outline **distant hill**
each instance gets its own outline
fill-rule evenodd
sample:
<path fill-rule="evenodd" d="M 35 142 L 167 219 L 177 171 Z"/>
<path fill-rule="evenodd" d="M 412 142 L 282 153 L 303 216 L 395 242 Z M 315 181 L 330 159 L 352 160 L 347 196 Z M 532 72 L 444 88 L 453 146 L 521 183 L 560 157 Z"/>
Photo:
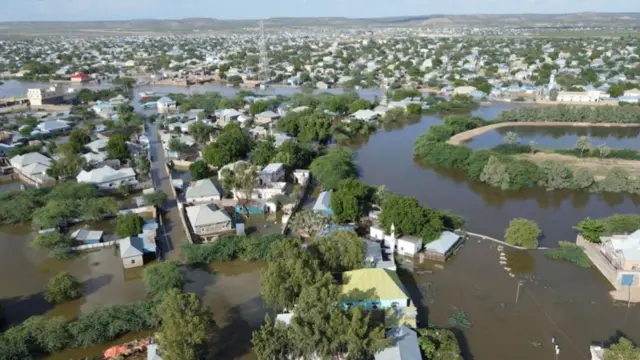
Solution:
<path fill-rule="evenodd" d="M 509 14 L 493 15 L 489 14 L 469 15 L 441 15 L 371 18 L 348 18 L 338 17 L 316 18 L 271 18 L 265 20 L 265 28 L 275 28 L 321 27 L 336 28 L 388 27 L 398 26 L 403 27 L 483 26 L 508 27 L 561 27 L 606 26 L 635 27 L 640 26 L 640 13 L 574 13 L 570 14 Z M 123 21 L 48 22 L 0 22 L 0 34 L 6 36 L 39 36 L 72 35 L 87 36 L 96 35 L 184 33 L 238 30 L 257 27 L 257 20 L 225 20 L 206 18 L 188 18 L 174 20 L 152 19 L 139 19 Z"/>

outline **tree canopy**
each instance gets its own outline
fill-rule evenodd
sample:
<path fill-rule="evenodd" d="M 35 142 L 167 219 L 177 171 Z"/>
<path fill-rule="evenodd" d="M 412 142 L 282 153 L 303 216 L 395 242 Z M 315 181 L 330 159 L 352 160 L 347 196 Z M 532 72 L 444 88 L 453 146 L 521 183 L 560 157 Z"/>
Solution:
<path fill-rule="evenodd" d="M 337 189 L 340 181 L 344 179 L 352 178 L 356 177 L 357 173 L 352 157 L 352 153 L 348 150 L 343 148 L 332 148 L 326 154 L 315 159 L 311 164 L 310 168 L 312 173 L 323 186 L 326 189 Z"/>
<path fill-rule="evenodd" d="M 134 213 L 126 213 L 128 214 L 118 215 L 116 222 L 116 233 L 119 238 L 123 238 L 131 236 L 136 236 L 142 232 L 142 228 L 144 224 L 144 219 L 138 215 Z"/>
<path fill-rule="evenodd" d="M 122 135 L 114 135 L 110 137 L 107 143 L 107 147 L 108 157 L 111 159 L 117 159 L 123 161 L 129 158 L 129 149 L 126 143 L 126 138 Z"/>
<path fill-rule="evenodd" d="M 65 272 L 63 272 L 50 279 L 47 285 L 44 296 L 47 301 L 53 304 L 57 304 L 82 297 L 82 287 L 76 278 Z"/>
<path fill-rule="evenodd" d="M 510 221 L 509 225 L 505 232 L 505 241 L 512 245 L 521 246 L 530 249 L 535 249 L 538 245 L 538 239 L 541 235 L 541 231 L 537 224 L 533 221 L 521 218 L 517 218 Z"/>
<path fill-rule="evenodd" d="M 236 123 L 230 123 L 223 129 L 214 142 L 207 144 L 203 151 L 203 156 L 204 160 L 211 165 L 220 167 L 229 163 L 246 158 L 252 147 L 252 142 L 248 135 Z"/>
<path fill-rule="evenodd" d="M 364 208 L 365 202 L 369 194 L 369 188 L 357 179 L 350 178 L 339 181 L 336 189 L 331 196 L 331 207 L 335 219 L 340 222 L 358 221 L 364 214 Z"/>

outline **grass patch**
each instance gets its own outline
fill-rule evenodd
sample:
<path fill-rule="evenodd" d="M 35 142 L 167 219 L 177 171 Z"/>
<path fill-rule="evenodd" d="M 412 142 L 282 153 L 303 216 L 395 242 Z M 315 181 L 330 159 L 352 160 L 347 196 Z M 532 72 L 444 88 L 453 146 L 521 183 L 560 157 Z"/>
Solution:
<path fill-rule="evenodd" d="M 558 249 L 549 250 L 546 252 L 546 256 L 551 259 L 556 260 L 560 260 L 567 261 L 579 267 L 584 268 L 588 268 L 592 267 L 591 261 L 585 253 L 583 248 L 573 243 L 565 241 L 560 241 L 559 244 L 560 248 Z"/>
<path fill-rule="evenodd" d="M 472 323 L 469 318 L 466 312 L 455 307 L 452 312 L 448 319 L 448 324 L 451 326 L 467 329 L 471 327 Z"/>

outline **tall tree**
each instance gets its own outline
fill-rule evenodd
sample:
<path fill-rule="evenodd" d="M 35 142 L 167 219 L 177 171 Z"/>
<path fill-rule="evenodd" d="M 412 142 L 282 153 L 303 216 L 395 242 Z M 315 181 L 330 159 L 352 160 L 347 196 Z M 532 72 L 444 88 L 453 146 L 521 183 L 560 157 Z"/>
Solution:
<path fill-rule="evenodd" d="M 153 264 L 145 268 L 143 272 L 143 282 L 144 282 L 148 293 L 155 296 L 164 294 L 168 292 L 172 289 L 182 290 L 186 283 L 182 273 L 180 263 L 173 261 L 165 261 Z"/>
<path fill-rule="evenodd" d="M 331 200 L 331 207 L 335 219 L 339 222 L 357 221 L 363 216 L 365 201 L 369 191 L 368 187 L 358 180 L 356 179 L 346 179 L 339 182 L 336 190 L 332 193 Z"/>
<path fill-rule="evenodd" d="M 621 337 L 617 343 L 610 346 L 610 348 L 606 349 L 604 353 L 604 360 L 640 360 L 640 349 L 635 347 L 631 341 L 623 337 Z"/>
<path fill-rule="evenodd" d="M 199 299 L 195 293 L 183 293 L 175 289 L 171 289 L 167 294 L 162 302 L 158 307 L 158 312 L 161 318 L 161 326 L 157 334 L 157 338 L 161 351 L 162 358 L 168 360 L 194 360 L 198 359 L 201 352 L 201 348 L 205 343 L 208 337 L 207 313 L 201 309 L 201 305 Z"/>
<path fill-rule="evenodd" d="M 211 165 L 220 167 L 238 160 L 244 159 L 250 151 L 252 146 L 252 141 L 240 126 L 234 123 L 230 123 L 223 129 L 214 142 L 207 144 L 203 151 L 203 158 Z"/>
<path fill-rule="evenodd" d="M 108 157 L 111 159 L 117 159 L 123 161 L 129 158 L 130 155 L 125 136 L 119 135 L 114 135 L 108 139 L 107 147 Z"/>
<path fill-rule="evenodd" d="M 266 314 L 265 323 L 261 326 L 259 330 L 253 332 L 251 341 L 255 352 L 260 360 L 288 359 L 293 352 L 293 344 L 289 336 L 289 332 L 285 324 L 278 322 L 274 323 L 270 316 Z"/>
<path fill-rule="evenodd" d="M 70 134 L 68 143 L 71 150 L 74 154 L 78 154 L 83 152 L 85 145 L 91 142 L 91 138 L 88 133 L 80 129 L 73 129 Z"/>
<path fill-rule="evenodd" d="M 348 150 L 343 148 L 332 148 L 327 154 L 317 158 L 313 161 L 310 168 L 313 174 L 323 186 L 325 189 L 337 189 L 340 180 L 356 177 L 357 173 L 352 157 L 352 153 Z"/>
<path fill-rule="evenodd" d="M 208 178 L 210 174 L 210 170 L 209 166 L 205 161 L 201 160 L 196 160 L 189 166 L 189 170 L 192 180 L 195 181 L 203 179 Z"/>

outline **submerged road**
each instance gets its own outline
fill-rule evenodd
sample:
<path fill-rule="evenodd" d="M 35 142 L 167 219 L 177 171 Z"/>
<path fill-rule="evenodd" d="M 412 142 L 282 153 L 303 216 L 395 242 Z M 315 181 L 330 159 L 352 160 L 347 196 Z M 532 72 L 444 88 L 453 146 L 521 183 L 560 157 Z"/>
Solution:
<path fill-rule="evenodd" d="M 162 210 L 164 214 L 162 221 L 162 234 L 159 235 L 158 244 L 161 246 L 164 259 L 176 260 L 180 259 L 178 252 L 176 249 L 181 244 L 187 242 L 185 234 L 179 214 L 177 204 L 177 200 L 174 194 L 171 181 L 165 165 L 166 161 L 159 135 L 158 128 L 153 124 L 147 121 L 147 135 L 150 141 L 149 150 L 151 158 L 151 177 L 155 188 L 167 194 L 168 199 Z"/>

